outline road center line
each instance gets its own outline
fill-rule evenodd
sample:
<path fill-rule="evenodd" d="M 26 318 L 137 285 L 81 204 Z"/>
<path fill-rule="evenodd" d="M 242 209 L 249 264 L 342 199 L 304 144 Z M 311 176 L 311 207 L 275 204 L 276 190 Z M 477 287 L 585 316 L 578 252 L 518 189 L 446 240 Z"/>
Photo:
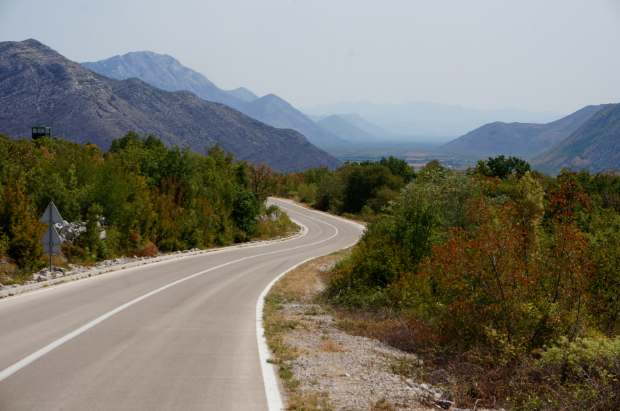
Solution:
<path fill-rule="evenodd" d="M 116 314 L 149 297 L 176 285 L 217 269 L 242 261 L 267 255 L 275 254 L 313 246 L 328 241 L 337 236 L 339 232 L 336 227 L 328 223 L 321 221 L 322 222 L 332 227 L 337 231 L 331 237 L 317 242 L 306 245 L 294 247 L 283 250 L 270 252 L 247 257 L 226 263 L 197 273 L 173 282 L 157 289 L 133 300 L 101 316 L 68 334 L 49 344 L 43 348 L 28 356 L 15 364 L 0 372 L 0 382 L 59 346 L 74 338 Z M 319 221 L 311 217 L 307 217 Z"/>

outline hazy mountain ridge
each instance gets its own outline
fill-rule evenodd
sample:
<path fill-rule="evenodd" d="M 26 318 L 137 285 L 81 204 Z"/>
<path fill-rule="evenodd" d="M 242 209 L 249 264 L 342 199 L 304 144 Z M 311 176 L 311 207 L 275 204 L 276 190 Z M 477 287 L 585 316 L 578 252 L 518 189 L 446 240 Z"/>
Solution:
<path fill-rule="evenodd" d="M 317 116 L 344 113 L 356 113 L 366 120 L 383 128 L 395 134 L 410 135 L 446 136 L 450 135 L 456 137 L 489 123 L 500 121 L 509 122 L 546 123 L 560 119 L 565 116 L 552 111 L 536 112 L 532 113 L 511 108 L 501 109 L 481 110 L 449 105 L 427 102 L 409 102 L 401 104 L 377 104 L 366 101 L 355 102 L 346 102 L 312 107 L 300 108 L 303 113 Z"/>
<path fill-rule="evenodd" d="M 202 153 L 217 141 L 222 142 L 222 147 L 235 153 L 237 158 L 253 162 L 263 162 L 282 172 L 300 170 L 320 165 L 335 167 L 341 164 L 338 160 L 314 146 L 303 136 L 295 131 L 274 128 L 242 114 L 226 105 L 206 101 L 187 91 L 172 92 L 164 91 L 135 78 L 123 81 L 107 78 L 67 59 L 55 51 L 32 39 L 22 42 L 0 42 L 0 133 L 8 134 L 15 138 L 29 138 L 31 126 L 42 122 L 53 125 L 53 134 L 80 143 L 93 142 L 105 150 L 113 139 L 121 137 L 131 130 L 141 133 L 153 133 L 168 145 L 190 146 L 194 150 Z"/>
<path fill-rule="evenodd" d="M 568 137 L 536 158 L 531 162 L 533 167 L 551 173 L 555 173 L 566 167 L 584 168 L 594 172 L 599 172 L 615 168 L 620 168 L 620 104 L 609 104 L 595 114 L 578 129 Z"/>
<path fill-rule="evenodd" d="M 371 134 L 355 126 L 341 116 L 337 115 L 333 115 L 316 122 L 333 134 L 346 140 L 352 142 L 368 142 L 377 141 L 377 138 Z"/>
<path fill-rule="evenodd" d="M 259 98 L 252 92 L 242 87 L 231 91 L 225 91 L 220 89 L 202 74 L 184 66 L 177 60 L 167 55 L 162 55 L 148 51 L 128 53 L 122 56 L 116 56 L 96 62 L 81 63 L 82 65 L 108 77 L 122 80 L 133 77 L 141 79 L 154 86 L 169 91 L 189 90 L 204 100 L 225 104 L 255 119 L 277 128 L 289 128 L 300 132 L 313 143 L 321 143 L 338 142 L 340 139 L 323 129 L 314 122 L 281 98 L 272 94 Z"/>
<path fill-rule="evenodd" d="M 350 113 L 348 114 L 333 114 L 345 120 L 357 128 L 360 129 L 373 136 L 386 139 L 397 137 L 402 137 L 402 135 L 394 133 L 368 121 L 356 113 Z M 317 123 L 329 117 L 329 115 L 313 115 L 309 114 L 307 116 Z"/>
<path fill-rule="evenodd" d="M 258 99 L 259 97 L 249 90 L 243 87 L 239 87 L 239 88 L 232 90 L 225 91 L 230 95 L 246 102 L 250 102 Z"/>
<path fill-rule="evenodd" d="M 287 102 L 274 94 L 269 94 L 254 101 L 246 103 L 241 111 L 245 114 L 253 118 L 267 120 L 261 120 L 275 127 L 282 128 L 290 128 L 299 132 L 306 136 L 312 136 L 311 141 L 316 144 L 327 144 L 337 142 L 343 142 L 343 140 L 323 128 L 300 112 Z"/>
<path fill-rule="evenodd" d="M 570 115 L 556 121 L 546 124 L 518 123 L 510 123 L 496 122 L 487 124 L 460 137 L 444 145 L 444 149 L 454 151 L 465 151 L 487 153 L 494 153 L 524 157 L 528 159 L 535 157 L 569 136 L 597 112 L 602 109 L 605 105 L 587 106 Z"/>

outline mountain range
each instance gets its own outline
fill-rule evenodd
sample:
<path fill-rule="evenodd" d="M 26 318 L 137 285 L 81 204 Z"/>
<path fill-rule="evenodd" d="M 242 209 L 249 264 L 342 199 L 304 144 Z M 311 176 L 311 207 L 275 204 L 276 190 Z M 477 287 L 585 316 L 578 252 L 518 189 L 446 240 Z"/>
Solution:
<path fill-rule="evenodd" d="M 85 67 L 105 76 L 119 80 L 138 78 L 160 89 L 170 91 L 176 91 L 187 90 L 205 100 L 224 104 L 237 110 L 246 115 L 277 128 L 287 128 L 295 130 L 304 135 L 312 144 L 326 144 L 343 141 L 339 138 L 321 127 L 287 102 L 274 94 L 270 94 L 259 98 L 250 91 L 244 88 L 240 88 L 230 91 L 220 89 L 202 74 L 184 66 L 177 60 L 170 56 L 146 51 L 128 53 L 122 56 L 115 56 L 101 61 L 80 63 Z"/>
<path fill-rule="evenodd" d="M 462 151 L 492 153 L 502 154 L 522 157 L 526 159 L 531 159 L 542 153 L 568 137 L 606 105 L 598 105 L 596 106 L 587 106 L 572 114 L 563 118 L 547 124 L 523 123 L 510 123 L 496 122 L 485 125 L 462 136 L 446 144 L 443 148 L 450 151 Z"/>
<path fill-rule="evenodd" d="M 338 160 L 313 145 L 302 135 L 295 130 L 274 128 L 223 104 L 203 100 L 189 91 L 166 91 L 135 78 L 120 80 L 109 78 L 68 59 L 38 41 L 32 39 L 21 42 L 0 42 L 0 133 L 7 134 L 14 138 L 29 138 L 31 126 L 42 123 L 53 126 L 53 134 L 80 143 L 91 142 L 106 150 L 113 139 L 121 137 L 131 130 L 144 134 L 154 134 L 168 145 L 188 146 L 196 152 L 204 153 L 206 148 L 220 141 L 223 148 L 233 152 L 237 158 L 253 162 L 262 162 L 281 172 L 297 171 L 321 165 L 333 168 L 341 164 Z M 195 83 L 207 86 L 199 77 Z"/>
<path fill-rule="evenodd" d="M 356 103 L 347 102 L 304 108 L 299 108 L 304 114 L 315 116 L 326 116 L 344 113 L 355 113 L 367 121 L 375 124 L 395 135 L 412 136 L 447 137 L 458 137 L 486 124 L 499 121 L 508 122 L 546 123 L 560 119 L 564 116 L 553 111 L 531 112 L 509 108 L 501 109 L 481 110 L 428 102 L 409 102 L 402 104 L 377 104 L 366 101 L 354 102 Z"/>

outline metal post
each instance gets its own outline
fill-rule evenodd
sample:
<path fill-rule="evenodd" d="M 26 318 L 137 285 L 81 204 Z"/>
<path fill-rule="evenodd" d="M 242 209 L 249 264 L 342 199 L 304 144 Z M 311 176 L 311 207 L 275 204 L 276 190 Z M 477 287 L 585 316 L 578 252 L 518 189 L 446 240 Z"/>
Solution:
<path fill-rule="evenodd" d="M 44 214 L 39 221 L 42 223 L 47 223 L 48 227 L 40 243 L 45 247 L 49 247 L 50 269 L 50 277 L 53 273 L 53 259 L 54 247 L 62 245 L 62 239 L 58 234 L 54 226 L 55 223 L 64 223 L 54 204 L 50 202 Z"/>

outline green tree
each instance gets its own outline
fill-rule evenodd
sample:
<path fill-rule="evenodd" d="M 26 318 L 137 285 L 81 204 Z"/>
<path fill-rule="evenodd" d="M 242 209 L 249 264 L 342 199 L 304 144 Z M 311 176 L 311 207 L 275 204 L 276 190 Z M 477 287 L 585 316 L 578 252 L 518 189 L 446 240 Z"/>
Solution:
<path fill-rule="evenodd" d="M 237 187 L 232 217 L 239 229 L 243 234 L 240 239 L 246 241 L 256 234 L 257 222 L 256 217 L 259 213 L 261 205 L 252 193 L 239 187 Z"/>
<path fill-rule="evenodd" d="M 350 171 L 347 177 L 342 208 L 343 212 L 352 213 L 358 213 L 364 205 L 367 205 L 368 201 L 376 197 L 378 191 L 383 188 L 387 188 L 393 190 L 398 190 L 404 186 L 403 180 L 392 174 L 389 168 L 380 164 L 374 164 L 366 166 L 352 166 Z"/>
<path fill-rule="evenodd" d="M 489 157 L 488 161 L 479 160 L 477 168 L 480 173 L 487 176 L 503 179 L 510 175 L 522 176 L 531 170 L 530 165 L 525 160 L 510 156 L 507 160 L 503 154 L 494 158 Z"/>
<path fill-rule="evenodd" d="M 43 259 L 42 248 L 40 241 L 46 229 L 45 225 L 39 223 L 30 206 L 30 199 L 23 194 L 20 184 L 12 182 L 9 178 L 6 182 L 1 196 L 2 200 L 0 203 L 0 232 L 4 236 L 8 237 L 8 253 L 21 268 L 36 269 L 41 267 L 45 264 Z"/>

